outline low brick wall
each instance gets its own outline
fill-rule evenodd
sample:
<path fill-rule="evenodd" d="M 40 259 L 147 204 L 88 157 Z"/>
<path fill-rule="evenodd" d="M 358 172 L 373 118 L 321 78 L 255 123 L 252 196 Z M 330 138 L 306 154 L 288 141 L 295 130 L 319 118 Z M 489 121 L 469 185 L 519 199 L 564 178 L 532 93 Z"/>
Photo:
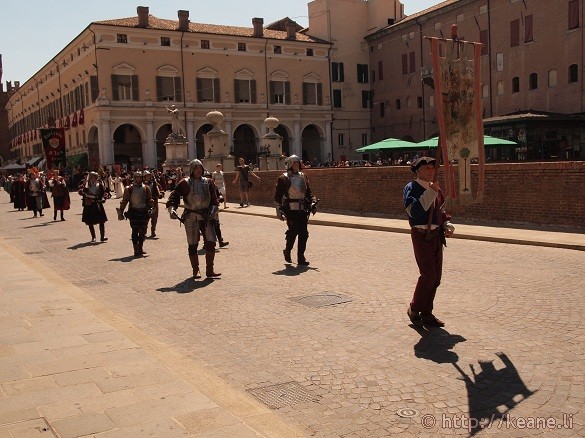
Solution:
<path fill-rule="evenodd" d="M 448 210 L 459 220 L 539 226 L 544 225 L 585 231 L 585 162 L 541 162 L 536 163 L 486 164 L 484 197 L 482 204 L 462 205 L 452 200 L 448 200 Z M 313 191 L 321 200 L 319 206 L 324 211 L 373 215 L 387 215 L 391 217 L 405 217 L 402 199 L 403 186 L 414 176 L 407 165 L 387 167 L 332 168 L 306 169 Z M 259 183 L 252 178 L 254 185 L 250 192 L 250 201 L 257 205 L 272 205 L 276 179 L 283 171 L 262 171 L 255 173 L 263 180 Z M 235 176 L 233 172 L 226 172 L 228 184 L 228 200 L 235 203 L 238 199 L 237 187 L 229 183 Z M 472 166 L 473 188 L 477 179 L 477 166 Z M 444 181 L 441 170 L 440 181 Z"/>

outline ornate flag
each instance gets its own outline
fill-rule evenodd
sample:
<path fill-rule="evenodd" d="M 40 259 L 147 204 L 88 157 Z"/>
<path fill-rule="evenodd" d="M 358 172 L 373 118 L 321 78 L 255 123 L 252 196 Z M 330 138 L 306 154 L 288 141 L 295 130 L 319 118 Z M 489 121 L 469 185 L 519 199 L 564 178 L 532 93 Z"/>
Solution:
<path fill-rule="evenodd" d="M 52 169 L 61 165 L 66 166 L 65 139 L 65 133 L 64 128 L 49 128 L 47 129 L 40 129 L 40 133 L 45 153 L 46 164 L 48 169 Z"/>
<path fill-rule="evenodd" d="M 70 128 L 70 119 L 68 114 L 65 119 L 64 125 L 64 129 L 67 130 Z"/>
<path fill-rule="evenodd" d="M 78 125 L 77 112 L 74 112 L 72 119 L 71 125 L 72 127 L 76 127 Z"/>
<path fill-rule="evenodd" d="M 480 69 L 479 62 L 482 44 L 457 40 L 455 28 L 454 39 L 441 41 L 437 38 L 431 38 L 436 108 L 439 130 L 439 149 L 442 154 L 445 172 L 446 193 L 450 198 L 457 198 L 458 193 L 463 201 L 481 201 L 483 193 L 484 175 L 484 153 L 482 107 L 480 87 Z M 478 184 L 476 198 L 472 195 L 470 165 L 472 161 L 477 162 L 479 166 Z M 454 160 L 458 161 L 459 189 L 455 189 Z M 439 44 L 444 44 L 446 51 L 446 57 L 440 57 Z"/>
<path fill-rule="evenodd" d="M 84 111 L 82 107 L 80 110 L 79 119 L 78 121 L 79 125 L 83 125 L 84 123 Z"/>

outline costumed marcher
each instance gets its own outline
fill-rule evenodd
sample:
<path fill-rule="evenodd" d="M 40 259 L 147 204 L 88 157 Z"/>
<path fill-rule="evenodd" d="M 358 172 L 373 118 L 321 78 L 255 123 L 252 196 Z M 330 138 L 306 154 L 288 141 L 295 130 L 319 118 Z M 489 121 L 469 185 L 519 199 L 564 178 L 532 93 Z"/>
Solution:
<path fill-rule="evenodd" d="M 61 221 L 65 221 L 64 214 L 64 210 L 70 210 L 70 200 L 69 191 L 65 179 L 61 176 L 59 176 L 59 171 L 53 171 L 53 177 L 49 181 L 49 186 L 50 186 L 53 199 L 54 207 L 54 215 L 53 220 L 56 221 L 57 219 L 57 211 L 60 211 L 60 215 Z"/>
<path fill-rule="evenodd" d="M 125 188 L 124 195 L 117 210 L 119 220 L 124 220 L 125 217 L 129 219 L 132 232 L 131 237 L 134 250 L 134 256 L 140 257 L 147 253 L 143 250 L 143 246 L 147 231 L 150 210 L 153 206 L 152 194 L 149 186 L 143 183 L 143 177 L 142 172 L 136 171 L 133 175 L 133 184 Z M 124 215 L 124 210 L 128 204 L 128 211 Z"/>
<path fill-rule="evenodd" d="M 45 187 L 41 179 L 34 172 L 30 172 L 28 181 L 26 183 L 26 195 L 28 210 L 32 210 L 34 215 L 33 217 L 37 217 L 37 212 L 42 218 L 44 208 L 51 208 L 46 194 Z"/>
<path fill-rule="evenodd" d="M 15 179 L 13 176 L 8 176 L 5 181 L 4 188 L 6 192 L 10 195 L 10 203 L 14 203 L 14 199 L 12 191 L 12 185 Z"/>
<path fill-rule="evenodd" d="M 224 175 L 222 165 L 221 163 L 216 164 L 216 170 L 212 174 L 212 180 L 218 189 L 219 193 L 221 194 L 223 199 L 224 209 L 228 208 L 227 203 L 227 194 Z"/>
<path fill-rule="evenodd" d="M 18 174 L 13 182 L 11 189 L 11 195 L 13 199 L 14 207 L 16 209 L 19 211 L 23 211 L 27 207 L 26 190 L 26 180 L 24 174 Z"/>
<path fill-rule="evenodd" d="M 417 179 L 408 183 L 405 187 L 403 193 L 405 206 L 411 228 L 411 236 L 415 257 L 420 273 L 412 300 L 407 310 L 407 315 L 413 324 L 429 327 L 443 327 L 444 323 L 433 314 L 433 304 L 437 289 L 441 281 L 443 257 L 443 247 L 446 243 L 445 237 L 452 237 L 454 230 L 453 225 L 449 222 L 451 218 L 444 209 L 445 198 L 438 182 L 434 181 L 436 173 L 435 165 L 436 159 L 429 157 L 420 157 L 412 163 L 411 170 L 416 173 Z"/>
<path fill-rule="evenodd" d="M 151 227 L 151 231 L 150 238 L 156 238 L 156 228 L 158 219 L 159 211 L 159 207 L 158 200 L 164 198 L 164 193 L 156 178 L 152 174 L 150 171 L 146 170 L 144 172 L 144 184 L 149 186 L 151 192 L 152 202 L 152 212 L 150 215 Z"/>
<path fill-rule="evenodd" d="M 277 217 L 287 222 L 288 229 L 285 233 L 286 239 L 286 245 L 283 251 L 285 261 L 292 264 L 291 253 L 295 240 L 298 235 L 297 254 L 297 261 L 299 265 L 307 265 L 309 264 L 304 255 L 309 234 L 308 229 L 309 213 L 315 214 L 317 201 L 312 193 L 307 176 L 301 171 L 302 167 L 302 163 L 299 157 L 295 155 L 291 155 L 287 161 L 287 171 L 278 177 L 274 199 L 276 204 L 277 213 Z"/>
<path fill-rule="evenodd" d="M 233 179 L 233 184 L 238 183 L 240 195 L 240 207 L 244 207 L 244 198 L 245 200 L 246 206 L 250 206 L 249 199 L 249 191 L 252 186 L 252 183 L 249 178 L 252 176 L 258 180 L 256 181 L 260 181 L 260 177 L 259 177 L 251 171 L 250 166 L 245 164 L 244 158 L 239 158 L 239 164 L 236 169 L 236 176 L 234 180 Z"/>
<path fill-rule="evenodd" d="M 103 182 L 99 180 L 99 176 L 97 172 L 88 172 L 86 181 L 78 193 L 82 196 L 83 211 L 82 214 L 82 220 L 89 228 L 91 234 L 92 242 L 96 241 L 95 225 L 99 225 L 100 237 L 100 241 L 104 242 L 108 240 L 105 236 L 105 223 L 108 219 L 103 204 L 108 197 L 108 193 L 105 189 Z"/>
<path fill-rule="evenodd" d="M 201 278 L 198 259 L 197 248 L 201 233 L 203 237 L 206 262 L 206 278 L 220 277 L 221 273 L 215 273 L 214 266 L 216 235 L 211 219 L 215 216 L 218 206 L 218 200 L 216 194 L 216 189 L 211 179 L 203 176 L 204 169 L 201 161 L 196 159 L 189 162 L 190 172 L 189 177 L 182 178 L 170 195 L 166 205 L 170 214 L 171 219 L 179 219 L 176 211 L 182 198 L 184 206 L 184 211 L 180 219 L 185 226 L 188 245 L 188 252 L 194 279 Z"/>
<path fill-rule="evenodd" d="M 230 244 L 229 242 L 224 240 L 222 236 L 221 225 L 219 219 L 219 207 L 214 216 L 210 218 L 216 234 L 219 243 L 219 247 L 222 248 Z M 220 191 L 218 186 L 215 186 L 216 194 L 218 201 L 218 205 L 225 201 L 222 194 Z M 213 179 L 212 174 L 206 171 L 205 170 L 204 177 Z"/>

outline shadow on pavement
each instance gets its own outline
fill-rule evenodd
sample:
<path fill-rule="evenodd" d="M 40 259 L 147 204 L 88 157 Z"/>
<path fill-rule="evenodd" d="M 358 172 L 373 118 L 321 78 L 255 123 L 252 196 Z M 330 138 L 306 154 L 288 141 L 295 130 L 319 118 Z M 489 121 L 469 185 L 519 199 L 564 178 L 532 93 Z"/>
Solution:
<path fill-rule="evenodd" d="M 513 420 L 508 413 L 520 403 L 535 393 L 527 388 L 518 373 L 517 369 L 507 355 L 501 352 L 496 354 L 503 364 L 503 368 L 496 369 L 493 360 L 478 362 L 481 370 L 477 374 L 473 364 L 469 365 L 471 373 L 467 375 L 455 362 L 453 365 L 461 375 L 461 379 L 465 382 L 468 395 L 469 415 L 469 436 L 473 436 L 487 427 L 493 425 L 494 420 L 506 421 Z M 505 406 L 505 411 L 501 408 Z"/>
<path fill-rule="evenodd" d="M 459 360 L 458 354 L 451 350 L 457 343 L 466 341 L 466 339 L 460 335 L 452 335 L 443 329 L 437 328 L 433 328 L 428 331 L 421 327 L 417 327 L 411 325 L 411 327 L 421 334 L 421 338 L 414 347 L 414 352 L 416 357 L 433 361 L 437 363 L 454 363 Z"/>
<path fill-rule="evenodd" d="M 23 227 L 23 229 L 27 229 L 41 227 L 49 226 L 54 224 L 56 222 L 52 221 L 49 221 L 51 222 L 45 222 L 34 225 Z M 29 219 L 38 219 L 33 217 Z M 26 218 L 24 219 L 19 219 L 22 220 L 27 220 Z"/>
<path fill-rule="evenodd" d="M 162 292 L 174 292 L 182 294 L 185 293 L 190 293 L 197 289 L 205 287 L 211 284 L 215 280 L 210 278 L 206 278 L 201 280 L 196 280 L 192 278 L 194 277 L 190 277 L 173 286 L 167 287 L 162 287 L 155 290 Z"/>
<path fill-rule="evenodd" d="M 307 266 L 301 266 L 297 265 L 297 266 L 290 264 L 285 264 L 285 269 L 277 271 L 272 272 L 273 275 L 295 276 L 308 271 L 311 270 L 318 271 L 318 268 Z"/>
<path fill-rule="evenodd" d="M 67 248 L 68 249 L 72 250 L 76 250 L 82 248 L 90 246 L 94 246 L 99 243 L 95 242 L 88 241 L 90 242 L 85 242 L 77 244 L 74 245 Z"/>
<path fill-rule="evenodd" d="M 128 256 L 111 259 L 108 260 L 111 261 L 117 261 L 126 263 L 139 259 L 148 257 L 146 256 L 148 255 L 141 256 L 143 257 L 139 257 L 132 255 Z"/>

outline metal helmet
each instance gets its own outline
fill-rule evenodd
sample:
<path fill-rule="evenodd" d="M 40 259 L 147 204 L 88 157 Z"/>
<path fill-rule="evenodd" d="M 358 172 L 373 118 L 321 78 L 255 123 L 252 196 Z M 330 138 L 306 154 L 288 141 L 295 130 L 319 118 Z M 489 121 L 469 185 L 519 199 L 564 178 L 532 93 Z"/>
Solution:
<path fill-rule="evenodd" d="M 151 175 L 151 172 L 149 170 L 145 170 L 143 173 L 144 176 Z"/>
<path fill-rule="evenodd" d="M 298 156 L 293 154 L 294 155 L 290 155 L 287 159 L 287 168 L 292 168 L 294 162 L 299 162 L 302 166 L 302 162 L 301 160 Z"/>
<path fill-rule="evenodd" d="M 203 169 L 203 164 L 200 160 L 196 159 L 193 159 L 189 164 L 190 169 L 190 173 L 191 175 L 194 171 L 196 166 L 201 166 Z"/>
<path fill-rule="evenodd" d="M 143 175 L 141 171 L 136 171 L 135 173 L 134 171 L 133 177 L 135 181 L 137 179 L 135 178 L 141 177 L 139 178 L 143 178 Z"/>

